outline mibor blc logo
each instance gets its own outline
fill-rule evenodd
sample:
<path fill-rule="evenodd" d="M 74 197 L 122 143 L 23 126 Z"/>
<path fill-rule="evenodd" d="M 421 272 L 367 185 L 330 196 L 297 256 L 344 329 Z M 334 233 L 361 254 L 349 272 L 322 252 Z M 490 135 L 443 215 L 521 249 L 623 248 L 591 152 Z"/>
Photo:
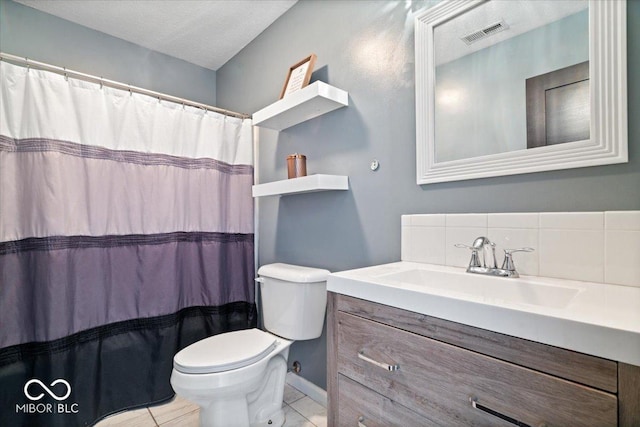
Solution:
<path fill-rule="evenodd" d="M 16 404 L 16 413 L 37 414 L 49 413 L 50 414 L 73 414 L 78 413 L 78 403 L 61 403 L 71 395 L 71 386 L 67 380 L 59 378 L 53 381 L 48 386 L 40 380 L 34 378 L 26 382 L 23 389 L 25 397 L 32 403 Z M 42 402 L 38 402 L 45 397 L 45 393 L 51 398 L 59 402 L 58 403 Z"/>

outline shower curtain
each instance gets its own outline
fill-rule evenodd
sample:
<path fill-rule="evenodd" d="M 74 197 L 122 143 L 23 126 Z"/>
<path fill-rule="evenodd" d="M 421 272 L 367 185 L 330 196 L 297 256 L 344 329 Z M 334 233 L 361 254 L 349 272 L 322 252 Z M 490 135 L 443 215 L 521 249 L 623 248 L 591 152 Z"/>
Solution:
<path fill-rule="evenodd" d="M 0 426 L 88 426 L 105 416 L 118 411 L 170 399 L 174 395 L 169 382 L 173 355 L 184 346 L 210 335 L 255 326 L 253 211 L 251 188 L 253 181 L 251 121 L 233 118 L 48 72 L 0 62 Z"/>

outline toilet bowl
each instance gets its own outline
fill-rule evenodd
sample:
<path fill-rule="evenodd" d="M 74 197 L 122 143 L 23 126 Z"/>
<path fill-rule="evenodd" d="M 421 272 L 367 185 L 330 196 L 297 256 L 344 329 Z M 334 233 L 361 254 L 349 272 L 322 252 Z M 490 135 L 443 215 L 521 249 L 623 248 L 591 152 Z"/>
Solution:
<path fill-rule="evenodd" d="M 250 329 L 216 335 L 200 341 L 178 353 L 174 359 L 174 368 L 171 378 L 171 383 L 176 393 L 200 406 L 201 425 L 206 426 L 252 427 L 257 426 L 277 426 L 283 424 L 282 400 L 289 348 L 292 341 L 286 340 L 258 329 Z M 218 357 L 220 351 L 224 352 L 226 357 Z"/>
<path fill-rule="evenodd" d="M 289 349 L 294 340 L 314 339 L 321 335 L 326 307 L 326 277 L 330 273 L 326 270 L 282 264 L 269 264 L 260 268 L 258 272 L 263 304 L 263 312 L 265 331 L 258 329 L 249 329 L 220 334 L 198 341 L 175 354 L 171 382 L 175 393 L 200 406 L 200 425 L 208 427 L 276 427 L 284 424 L 285 419 L 282 405 Z"/>

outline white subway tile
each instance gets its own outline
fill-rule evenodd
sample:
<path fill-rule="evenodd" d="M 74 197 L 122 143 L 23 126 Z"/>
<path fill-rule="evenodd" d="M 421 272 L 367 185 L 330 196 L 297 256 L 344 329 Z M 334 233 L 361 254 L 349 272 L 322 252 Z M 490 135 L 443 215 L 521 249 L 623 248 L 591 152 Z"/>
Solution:
<path fill-rule="evenodd" d="M 453 227 L 487 227 L 487 214 L 446 214 L 446 228 Z"/>
<path fill-rule="evenodd" d="M 563 229 L 540 229 L 539 267 L 540 275 L 550 277 L 599 282 L 604 282 L 604 231 Z"/>
<path fill-rule="evenodd" d="M 513 257 L 516 269 L 520 274 L 537 276 L 539 273 L 539 234 L 537 229 L 497 228 L 490 228 L 488 231 L 488 238 L 497 245 L 496 250 L 499 268 L 504 258 L 504 249 L 512 249 L 530 247 L 534 249 L 534 252 L 528 253 L 515 253 Z"/>
<path fill-rule="evenodd" d="M 609 211 L 605 213 L 605 226 L 606 230 L 627 230 L 640 231 L 640 211 Z"/>
<path fill-rule="evenodd" d="M 412 226 L 410 241 L 411 241 L 409 250 L 411 255 L 411 261 L 416 262 L 445 265 L 445 248 L 446 240 L 444 227 L 430 227 Z"/>
<path fill-rule="evenodd" d="M 426 214 L 424 215 L 412 215 L 411 221 L 411 225 L 416 226 L 439 227 L 445 227 L 445 214 Z"/>
<path fill-rule="evenodd" d="M 558 229 L 591 230 L 600 230 L 604 229 L 604 212 L 571 212 L 551 213 L 545 212 L 540 214 L 540 229 Z"/>
<path fill-rule="evenodd" d="M 412 231 L 412 227 L 404 225 L 401 228 L 401 261 L 412 261 L 411 244 Z"/>
<path fill-rule="evenodd" d="M 607 230 L 605 234 L 605 282 L 615 284 L 634 286 L 640 287 L 640 231 L 629 231 Z"/>
<path fill-rule="evenodd" d="M 619 285 L 640 286 L 640 211 L 610 211 L 606 212 L 570 212 L 463 214 L 442 214 L 402 215 L 401 220 L 401 260 L 466 267 L 471 255 L 469 250 L 454 248 L 455 242 L 470 245 L 478 236 L 486 236 L 497 245 L 498 264 L 502 263 L 504 248 L 529 247 L 536 249 L 534 253 L 515 254 L 514 258 L 517 269 L 521 274 L 610 283 Z"/>
<path fill-rule="evenodd" d="M 488 214 L 488 228 L 507 228 L 530 229 L 535 229 L 539 228 L 539 213 L 495 213 L 491 214 Z"/>

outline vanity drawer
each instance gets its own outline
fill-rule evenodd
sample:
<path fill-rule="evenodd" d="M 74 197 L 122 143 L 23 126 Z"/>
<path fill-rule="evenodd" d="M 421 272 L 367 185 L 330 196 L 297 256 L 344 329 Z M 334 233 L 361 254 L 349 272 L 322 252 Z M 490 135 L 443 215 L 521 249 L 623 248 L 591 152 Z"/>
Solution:
<path fill-rule="evenodd" d="M 617 399 L 615 395 L 600 391 L 428 338 L 342 312 L 336 312 L 336 336 L 338 344 L 337 365 L 339 373 L 371 389 L 382 393 L 390 399 L 418 413 L 437 425 L 464 425 L 513 426 L 516 421 L 532 426 L 565 426 L 572 425 L 606 427 L 617 425 Z M 384 364 L 400 366 L 397 371 L 390 370 Z M 475 409 L 471 400 L 477 401 Z M 499 417 L 508 417 L 511 421 Z"/>
<path fill-rule="evenodd" d="M 346 312 L 433 339 L 531 369 L 609 392 L 614 393 L 618 392 L 618 364 L 614 361 L 490 331 L 384 305 L 352 297 L 336 294 L 336 310 Z"/>
<path fill-rule="evenodd" d="M 339 374 L 338 379 L 339 398 L 338 407 L 338 426 L 351 427 L 404 427 L 437 426 L 433 422 L 387 398 Z"/>

